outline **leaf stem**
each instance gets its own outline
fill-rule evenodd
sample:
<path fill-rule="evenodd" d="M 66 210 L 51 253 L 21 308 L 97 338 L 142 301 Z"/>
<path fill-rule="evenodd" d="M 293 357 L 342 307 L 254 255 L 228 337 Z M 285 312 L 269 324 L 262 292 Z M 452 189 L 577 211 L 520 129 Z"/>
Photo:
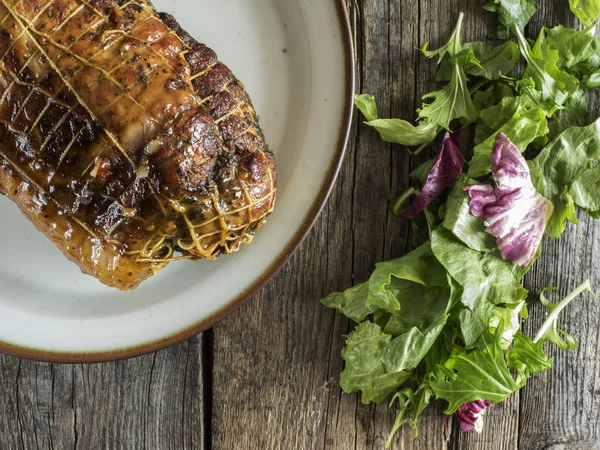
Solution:
<path fill-rule="evenodd" d="M 590 280 L 588 279 L 574 290 L 558 304 L 554 309 L 549 315 L 539 330 L 534 339 L 533 342 L 536 343 L 541 339 L 549 328 L 552 327 L 558 317 L 563 309 L 567 306 L 578 296 L 583 292 L 588 291 L 593 294 L 591 288 Z"/>
<path fill-rule="evenodd" d="M 413 187 L 411 187 L 408 189 L 398 197 L 392 201 L 390 207 L 394 215 L 400 215 L 407 206 L 409 198 L 413 195 L 417 195 L 418 191 Z"/>

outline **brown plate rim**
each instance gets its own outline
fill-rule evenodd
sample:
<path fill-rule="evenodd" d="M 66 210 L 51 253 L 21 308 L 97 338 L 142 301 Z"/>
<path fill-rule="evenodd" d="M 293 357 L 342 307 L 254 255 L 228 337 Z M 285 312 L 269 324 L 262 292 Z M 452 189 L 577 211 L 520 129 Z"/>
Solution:
<path fill-rule="evenodd" d="M 19 346 L 0 341 L 0 352 L 17 357 L 37 361 L 59 363 L 94 363 L 120 360 L 140 356 L 154 352 L 189 339 L 210 328 L 240 307 L 257 292 L 284 267 L 294 253 L 300 246 L 317 220 L 330 194 L 340 169 L 345 153 L 351 128 L 355 80 L 354 67 L 354 54 L 352 34 L 349 19 L 347 13 L 345 0 L 334 0 L 337 9 L 340 25 L 343 33 L 346 71 L 345 89 L 346 99 L 342 117 L 343 122 L 340 128 L 336 154 L 329 169 L 327 178 L 301 227 L 284 250 L 268 269 L 249 287 L 245 291 L 212 315 L 170 336 L 143 344 L 123 349 L 94 352 L 71 352 L 49 351 Z"/>

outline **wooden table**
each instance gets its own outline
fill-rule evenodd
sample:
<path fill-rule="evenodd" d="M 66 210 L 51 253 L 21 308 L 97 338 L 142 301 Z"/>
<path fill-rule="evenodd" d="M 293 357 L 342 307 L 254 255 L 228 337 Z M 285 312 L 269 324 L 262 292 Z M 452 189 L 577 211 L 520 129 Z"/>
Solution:
<path fill-rule="evenodd" d="M 376 262 L 402 255 L 409 249 L 412 240 L 409 224 L 391 215 L 386 206 L 384 176 L 388 174 L 396 191 L 407 187 L 407 175 L 422 159 L 410 157 L 404 149 L 382 143 L 373 131 L 359 126 L 356 117 L 348 153 L 331 198 L 311 234 L 286 268 L 240 310 L 205 334 L 169 349 L 127 361 L 93 365 L 65 365 L 37 363 L 0 355 L 0 450 L 63 449 L 195 449 L 243 450 L 382 449 L 395 414 L 384 405 L 362 405 L 356 395 L 342 394 L 337 379 L 342 366 L 340 352 L 344 335 L 351 326 L 347 320 L 320 305 L 319 299 L 330 291 L 340 290 L 367 278 Z M 392 448 L 433 450 L 442 449 L 600 449 L 600 321 L 598 305 L 587 296 L 568 311 L 562 325 L 582 341 L 579 349 L 568 353 L 551 350 L 555 360 L 553 370 L 534 376 L 521 393 L 490 409 L 483 435 L 461 433 L 454 422 L 445 430 L 441 413 L 444 405 L 438 404 L 421 420 L 421 438 L 412 441 L 410 429 L 401 430 Z M 348 5 L 357 43 L 357 90 L 376 95 L 383 116 L 411 118 L 422 94 L 433 88 L 435 65 L 414 51 L 430 40 L 434 46 L 446 40 L 460 10 L 466 12 L 465 39 L 482 39 L 492 30 L 495 18 L 482 10 L 482 0 L 357 0 Z M 600 290 L 600 224 L 581 214 L 581 226 L 571 226 L 561 241 L 546 240 L 542 259 L 526 279 L 526 287 L 537 293 L 543 286 L 556 285 L 563 295 L 587 278 Z M 574 24 L 566 0 L 543 0 L 542 11 L 534 18 L 529 34 L 535 33 L 541 25 Z M 530 334 L 544 319 L 542 308 L 532 302 L 526 331 Z"/>

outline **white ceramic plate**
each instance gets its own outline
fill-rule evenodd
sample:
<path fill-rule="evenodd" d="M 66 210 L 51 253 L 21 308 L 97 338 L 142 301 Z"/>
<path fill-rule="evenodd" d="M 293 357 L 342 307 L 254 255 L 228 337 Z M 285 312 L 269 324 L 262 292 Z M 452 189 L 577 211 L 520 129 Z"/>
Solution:
<path fill-rule="evenodd" d="M 81 274 L 77 266 L 67 261 L 57 248 L 34 228 L 8 199 L 0 198 L 2 253 L 0 260 L 0 350 L 23 357 L 65 362 L 110 360 L 149 352 L 182 340 L 202 331 L 229 312 L 277 271 L 298 245 L 316 218 L 330 190 L 342 158 L 350 121 L 353 80 L 351 40 L 342 0 L 156 0 L 157 10 L 172 13 L 187 31 L 214 49 L 246 86 L 258 111 L 267 140 L 276 153 L 279 185 L 276 210 L 250 246 L 244 246 L 238 253 L 223 257 L 216 262 L 176 262 L 132 292 L 122 292 L 103 286 L 93 278 Z"/>

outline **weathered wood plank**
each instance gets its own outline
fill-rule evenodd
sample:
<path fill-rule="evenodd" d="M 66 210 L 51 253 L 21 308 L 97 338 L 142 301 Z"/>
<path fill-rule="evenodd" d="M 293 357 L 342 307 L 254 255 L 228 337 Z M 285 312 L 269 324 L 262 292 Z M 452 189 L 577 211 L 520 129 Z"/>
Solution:
<path fill-rule="evenodd" d="M 91 365 L 63 365 L 32 362 L 0 355 L 0 446 L 1 450 L 66 449 L 184 449 L 197 450 L 203 448 L 202 369 L 201 337 L 152 355 L 120 362 Z"/>
<path fill-rule="evenodd" d="M 372 130 L 358 126 L 359 118 L 355 118 L 355 126 L 347 158 L 337 185 L 325 211 L 309 239 L 284 272 L 257 298 L 247 304 L 241 312 L 215 328 L 215 381 L 213 421 L 215 448 L 271 448 L 382 449 L 395 414 L 385 404 L 363 406 L 356 395 L 341 394 L 337 377 L 343 366 L 340 354 L 343 336 L 351 327 L 348 321 L 322 308 L 317 301 L 324 294 L 347 287 L 368 278 L 376 262 L 404 254 L 410 248 L 409 225 L 388 213 L 384 175 L 388 175 L 393 189 L 399 191 L 408 187 L 408 173 L 432 153 L 410 158 L 404 149 L 383 143 Z M 358 60 L 357 74 L 358 90 L 375 94 L 382 115 L 412 118 L 422 95 L 433 88 L 436 64 L 418 55 L 414 48 L 430 40 L 434 46 L 444 41 L 453 27 L 459 10 L 473 10 L 475 5 L 465 2 L 414 2 L 365 0 L 349 2 L 349 13 L 354 27 Z M 443 406 L 440 402 L 422 418 L 419 440 L 412 440 L 412 431 L 407 428 L 400 430 L 392 448 L 431 449 L 451 448 L 464 442 L 459 435 L 452 436 L 444 428 L 442 413 Z M 516 441 L 516 415 L 494 413 L 495 423 L 488 428 L 493 432 L 511 430 L 495 438 L 502 448 L 513 448 Z M 485 29 L 479 14 L 468 17 L 466 28 L 472 36 Z M 303 351 L 295 347 L 290 354 L 290 340 L 312 349 L 312 357 L 305 360 L 296 354 Z M 307 433 L 306 426 L 316 410 L 321 422 Z M 269 400 L 273 386 L 278 386 L 279 404 L 274 406 Z M 485 441 L 472 440 L 467 448 L 485 448 Z M 302 315 L 288 313 L 298 302 L 303 305 Z M 506 406 L 518 411 L 518 397 Z M 327 255 L 324 272 L 323 251 L 326 247 Z M 269 354 L 268 362 L 260 355 Z M 324 396 L 320 405 L 318 395 Z"/>

